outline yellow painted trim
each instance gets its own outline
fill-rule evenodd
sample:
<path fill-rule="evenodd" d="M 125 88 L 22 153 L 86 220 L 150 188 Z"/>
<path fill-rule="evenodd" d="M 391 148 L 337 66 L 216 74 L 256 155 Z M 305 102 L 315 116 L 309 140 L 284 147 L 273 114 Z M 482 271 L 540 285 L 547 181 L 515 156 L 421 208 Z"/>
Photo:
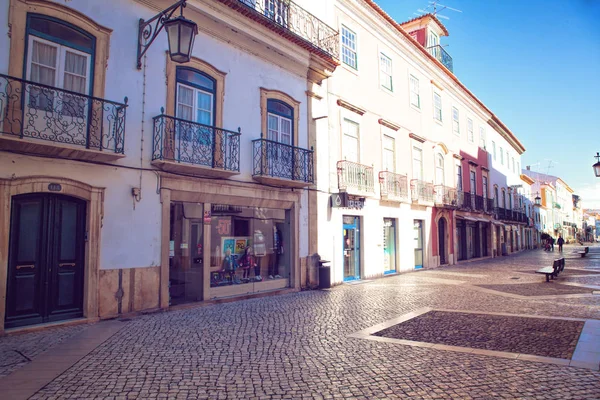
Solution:
<path fill-rule="evenodd" d="M 104 98 L 106 70 L 109 56 L 110 37 L 112 30 L 97 23 L 83 14 L 64 5 L 54 2 L 42 0 L 10 0 L 9 13 L 9 24 L 10 50 L 8 75 L 15 77 L 23 77 L 23 65 L 25 57 L 26 17 L 29 12 L 50 16 L 71 24 L 87 32 L 96 38 L 93 93 L 95 97 Z"/>

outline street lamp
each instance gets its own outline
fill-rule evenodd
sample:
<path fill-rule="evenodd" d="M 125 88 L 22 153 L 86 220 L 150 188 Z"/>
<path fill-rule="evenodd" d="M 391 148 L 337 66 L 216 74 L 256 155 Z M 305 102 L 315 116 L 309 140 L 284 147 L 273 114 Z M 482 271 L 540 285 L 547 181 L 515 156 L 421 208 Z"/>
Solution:
<path fill-rule="evenodd" d="M 597 155 L 594 157 L 597 158 L 597 162 L 593 165 L 594 171 L 596 177 L 600 177 L 600 153 L 597 152 Z"/>
<path fill-rule="evenodd" d="M 538 193 L 537 191 L 536 196 L 534 200 L 535 200 L 535 205 L 536 205 L 540 206 L 541 204 L 541 199 L 539 195 L 539 191 Z"/>
<path fill-rule="evenodd" d="M 138 44 L 137 59 L 137 69 L 141 69 L 142 65 L 141 59 L 162 29 L 166 28 L 168 38 L 169 50 L 169 54 L 172 61 L 179 63 L 187 63 L 190 59 L 195 37 L 198 32 L 198 28 L 196 23 L 183 17 L 183 9 L 186 5 L 186 0 L 181 0 L 164 10 L 146 22 L 143 18 L 139 20 Z M 177 9 L 180 9 L 180 16 L 175 18 L 171 18 Z M 154 26 L 150 25 L 155 21 Z"/>

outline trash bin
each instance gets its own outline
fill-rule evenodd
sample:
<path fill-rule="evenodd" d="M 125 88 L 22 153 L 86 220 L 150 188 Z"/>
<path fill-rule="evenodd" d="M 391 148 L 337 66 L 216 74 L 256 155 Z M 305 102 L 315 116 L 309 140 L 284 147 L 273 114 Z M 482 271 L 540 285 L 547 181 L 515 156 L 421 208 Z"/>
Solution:
<path fill-rule="evenodd" d="M 323 264 L 329 263 L 329 261 L 321 260 L 319 260 L 319 289 L 326 289 L 331 287 L 331 279 L 330 266 Z"/>

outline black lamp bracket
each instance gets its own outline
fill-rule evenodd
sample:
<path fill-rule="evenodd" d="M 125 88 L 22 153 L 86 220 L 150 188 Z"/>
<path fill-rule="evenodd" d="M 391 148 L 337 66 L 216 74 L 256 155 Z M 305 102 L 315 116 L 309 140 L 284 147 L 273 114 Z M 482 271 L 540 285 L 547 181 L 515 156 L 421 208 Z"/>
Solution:
<path fill-rule="evenodd" d="M 147 21 L 141 18 L 139 21 L 138 42 L 137 59 L 137 69 L 140 70 L 142 66 L 141 60 L 144 55 L 164 26 L 164 22 L 170 19 L 177 9 L 180 9 L 182 16 L 183 14 L 183 10 L 186 6 L 186 0 L 181 0 L 164 10 Z"/>

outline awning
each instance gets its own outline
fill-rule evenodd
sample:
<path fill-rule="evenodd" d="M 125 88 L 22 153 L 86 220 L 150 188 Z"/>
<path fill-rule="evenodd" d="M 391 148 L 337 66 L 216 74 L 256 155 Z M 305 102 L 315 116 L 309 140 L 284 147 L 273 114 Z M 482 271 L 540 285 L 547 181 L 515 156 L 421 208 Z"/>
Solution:
<path fill-rule="evenodd" d="M 477 219 L 472 217 L 464 216 L 457 216 L 457 218 L 458 218 L 474 222 L 476 222 L 479 220 Z"/>
<path fill-rule="evenodd" d="M 494 220 L 491 221 L 491 222 L 496 225 L 501 226 L 505 226 L 505 224 L 501 222 Z"/>

